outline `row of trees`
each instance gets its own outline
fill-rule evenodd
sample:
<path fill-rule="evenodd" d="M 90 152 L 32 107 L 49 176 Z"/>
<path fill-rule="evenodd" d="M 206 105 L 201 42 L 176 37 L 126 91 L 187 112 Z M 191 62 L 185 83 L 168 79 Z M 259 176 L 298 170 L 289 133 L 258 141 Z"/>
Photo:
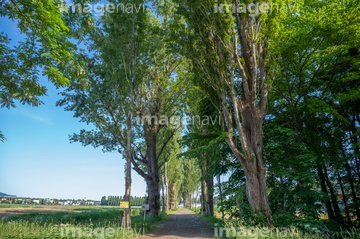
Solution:
<path fill-rule="evenodd" d="M 101 205 L 114 206 L 120 206 L 120 202 L 125 200 L 124 199 L 122 196 L 107 196 L 109 197 L 103 196 L 101 199 Z M 133 206 L 141 206 L 141 205 L 146 203 L 147 199 L 147 197 L 146 196 L 142 197 L 132 196 L 130 198 L 130 205 Z"/>
<path fill-rule="evenodd" d="M 281 217 L 294 217 L 294 209 L 290 202 L 297 204 L 304 203 L 301 209 L 302 215 L 307 218 L 319 218 L 318 210 L 314 204 L 318 202 L 324 203 L 329 221 L 333 224 L 345 226 L 349 228 L 360 223 L 360 206 L 358 197 L 360 188 L 359 159 L 359 94 L 359 45 L 358 24 L 359 18 L 355 5 L 359 3 L 355 1 L 346 2 L 327 1 L 311 3 L 305 14 L 301 16 L 287 16 L 286 24 L 300 28 L 296 32 L 285 29 L 280 39 L 295 39 L 306 44 L 299 45 L 294 41 L 287 42 L 278 47 L 281 57 L 278 61 L 281 70 L 274 82 L 269 109 L 269 119 L 266 124 L 265 129 L 267 133 L 266 156 L 269 166 L 270 176 L 270 187 L 273 191 L 273 197 L 278 199 L 274 202 L 278 207 L 272 211 L 280 213 Z M 321 18 L 321 24 L 317 19 Z M 306 22 L 307 26 L 303 27 Z"/>
<path fill-rule="evenodd" d="M 197 159 L 198 168 L 202 170 L 202 209 L 213 215 L 212 207 L 205 204 L 212 203 L 212 192 L 216 192 L 224 210 L 235 216 L 256 218 L 261 221 L 263 215 L 269 225 L 325 225 L 334 229 L 349 228 L 360 223 L 359 206 L 360 179 L 359 170 L 359 36 L 359 17 L 356 12 L 358 1 L 343 2 L 333 1 L 311 1 L 302 5 L 300 14 L 295 12 L 282 15 L 282 23 L 278 24 L 271 19 L 273 15 L 253 18 L 226 12 L 219 19 L 214 12 L 205 11 L 211 3 L 200 1 L 183 5 L 184 14 L 195 26 L 194 36 L 185 39 L 191 41 L 188 55 L 197 71 L 193 81 L 203 92 L 202 102 L 193 101 L 194 115 L 221 115 L 224 124 L 189 128 L 189 133 L 184 136 L 183 142 L 188 148 L 185 154 Z M 227 182 L 220 183 L 219 174 L 232 173 Z M 327 220 L 319 220 L 322 214 L 321 205 L 326 207 Z M 218 177 L 218 184 L 214 186 L 212 181 Z M 272 32 L 271 36 L 266 34 L 268 27 Z M 249 173 L 257 176 L 255 181 Z"/>
<path fill-rule="evenodd" d="M 330 0 L 249 2 L 276 5 L 266 12 L 259 11 L 255 15 L 248 11 L 242 11 L 238 0 L 223 4 L 210 0 L 198 0 L 150 1 L 132 0 L 125 3 L 137 6 L 144 5 L 143 10 L 115 14 L 105 11 L 101 18 L 84 11 L 59 13 L 48 21 L 61 22 L 58 35 L 43 35 L 26 27 L 41 25 L 41 15 L 31 15 L 30 10 L 44 12 L 26 0 L 20 7 L 12 1 L 2 6 L 1 12 L 19 20 L 21 29 L 29 32 L 28 45 L 35 38 L 52 38 L 70 48 L 63 49 L 51 48 L 52 41 L 39 43 L 44 54 L 37 56 L 42 61 L 32 63 L 41 67 L 44 59 L 50 61 L 49 79 L 69 84 L 57 105 L 63 106 L 82 121 L 94 126 L 94 130 L 84 130 L 71 136 L 70 141 L 102 148 L 104 152 L 117 151 L 126 159 L 125 200 L 131 201 L 131 167 L 146 180 L 151 215 L 157 216 L 162 202 L 164 211 L 176 207 L 181 196 L 186 206 L 190 206 L 194 198 L 200 197 L 202 213 L 214 214 L 214 194 L 218 195 L 224 217 L 225 210 L 234 216 L 255 218 L 257 222 L 269 225 L 310 224 L 319 225 L 321 211 L 318 203 L 325 205 L 328 218 L 324 223 L 350 228 L 360 222 L 360 202 L 357 196 L 360 192 L 359 95 L 359 50 L 360 18 L 358 12 L 359 0 L 342 1 Z M 12 100 L 18 98 L 27 104 L 26 97 L 16 91 L 23 75 L 6 64 L 2 69 L 3 106 L 13 106 Z M 217 119 L 216 123 L 209 121 L 185 126 L 178 119 L 184 116 Z M 69 43 L 72 37 L 87 43 L 89 52 Z M 123 227 L 130 228 L 130 208 L 124 211 Z M 8 56 L 16 53 L 0 45 L 1 55 Z M 98 1 L 75 0 L 81 7 Z M 229 181 L 221 182 L 220 175 L 230 174 Z M 10 73 L 15 75 L 13 84 L 7 84 Z M 27 88 L 34 96 L 44 93 Z M 115 5 L 126 1 L 110 0 Z M 69 58 L 69 65 L 60 62 Z M 50 10 L 56 12 L 60 10 L 52 6 Z M 35 78 L 32 82 L 40 89 Z M 285 6 L 286 11 L 281 11 L 280 6 Z M 49 51 L 61 53 L 53 55 Z"/>
<path fill-rule="evenodd" d="M 74 112 L 74 116 L 89 124 L 93 124 L 97 129 L 89 131 L 84 130 L 72 136 L 71 141 L 103 148 L 104 151 L 118 151 L 126 160 L 126 184 L 125 200 L 130 200 L 131 188 L 131 166 L 146 181 L 150 213 L 156 217 L 159 213 L 160 207 L 160 171 L 168 160 L 169 154 L 165 155 L 166 148 L 170 149 L 169 143 L 178 131 L 178 123 L 161 118 L 180 115 L 183 108 L 185 93 L 189 85 L 185 73 L 187 66 L 185 58 L 178 53 L 178 47 L 172 35 L 175 25 L 179 23 L 179 19 L 173 17 L 174 6 L 172 2 L 154 1 L 152 6 L 157 10 L 151 11 L 145 7 L 143 12 L 114 14 L 106 12 L 100 19 L 96 19 L 97 25 L 88 25 L 86 39 L 93 53 L 77 55 L 87 64 L 87 75 L 86 85 L 73 82 L 63 94 L 63 99 L 57 105 L 64 106 L 66 110 Z M 131 228 L 130 208 L 124 211 L 123 227 Z M 176 183 L 168 182 L 175 202 L 177 197 Z M 136 0 L 127 3 L 136 6 L 144 5 L 143 1 Z M 108 1 L 116 5 L 123 1 Z M 75 24 L 73 30 L 78 31 Z"/>

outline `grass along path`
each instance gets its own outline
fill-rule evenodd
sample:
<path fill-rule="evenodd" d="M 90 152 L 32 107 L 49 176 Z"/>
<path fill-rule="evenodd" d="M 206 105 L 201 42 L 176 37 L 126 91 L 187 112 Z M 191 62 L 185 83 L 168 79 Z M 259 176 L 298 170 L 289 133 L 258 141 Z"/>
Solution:
<path fill-rule="evenodd" d="M 214 208 L 215 212 L 215 216 L 210 216 L 205 213 L 200 215 L 200 208 L 196 209 L 190 209 L 199 217 L 210 225 L 213 231 L 215 236 L 219 238 L 226 238 L 247 239 L 251 238 L 262 239 L 335 239 L 356 239 L 360 238 L 360 231 L 355 228 L 353 232 L 345 231 L 339 233 L 325 234 L 313 229 L 317 228 L 308 227 L 304 229 L 301 229 L 293 226 L 289 227 L 272 227 L 274 228 L 263 227 L 259 225 L 252 224 L 251 222 L 246 222 L 240 219 L 235 218 L 231 219 L 228 215 L 225 215 L 225 223 L 222 223 L 221 214 L 219 208 Z"/>

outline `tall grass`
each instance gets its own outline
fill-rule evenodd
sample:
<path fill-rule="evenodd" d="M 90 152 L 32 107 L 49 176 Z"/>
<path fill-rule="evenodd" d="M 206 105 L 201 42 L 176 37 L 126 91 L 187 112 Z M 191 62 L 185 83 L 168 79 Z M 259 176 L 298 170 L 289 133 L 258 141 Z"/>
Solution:
<path fill-rule="evenodd" d="M 229 219 L 225 221 L 224 225 L 218 223 L 215 227 L 215 232 L 219 237 L 245 239 L 249 238 L 253 238 L 286 239 L 311 239 L 338 238 L 351 239 L 360 238 L 360 231 L 355 229 L 351 232 L 344 232 L 338 233 L 326 234 L 320 231 L 316 228 L 306 227 L 301 229 L 293 226 L 287 227 L 276 227 L 272 228 L 264 227 L 257 225 L 251 226 L 251 222 L 245 222 L 242 220 L 233 219 Z"/>
<path fill-rule="evenodd" d="M 225 219 L 224 225 L 221 219 L 216 217 L 210 216 L 206 214 L 200 214 L 200 208 L 195 209 L 190 209 L 193 211 L 202 219 L 211 225 L 213 230 L 216 237 L 221 238 L 229 238 L 244 239 L 253 238 L 260 239 L 264 238 L 271 239 L 311 239 L 338 238 L 351 239 L 360 238 L 360 231 L 355 228 L 350 232 L 346 231 L 329 234 L 322 233 L 318 228 L 313 228 L 309 225 L 304 228 L 298 228 L 293 226 L 289 227 L 277 227 L 271 228 L 265 227 L 258 225 L 254 222 L 250 221 L 246 221 L 233 218 Z"/>
<path fill-rule="evenodd" d="M 157 218 L 147 216 L 145 222 L 139 208 L 132 211 L 132 224 L 133 230 L 123 230 L 121 227 L 121 219 L 123 210 L 119 209 L 103 209 L 98 211 L 91 211 L 76 213 L 60 212 L 62 213 L 43 213 L 45 214 L 33 213 L 9 218 L 4 220 L 0 220 L 0 239 L 11 238 L 129 238 L 139 236 L 155 229 L 162 220 L 166 219 L 166 215 L 162 214 Z"/>

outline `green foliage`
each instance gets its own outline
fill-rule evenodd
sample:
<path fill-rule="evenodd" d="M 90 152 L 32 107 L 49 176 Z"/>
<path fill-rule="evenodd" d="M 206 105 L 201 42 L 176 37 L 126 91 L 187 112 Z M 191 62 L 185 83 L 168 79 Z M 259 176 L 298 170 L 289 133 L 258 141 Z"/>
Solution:
<path fill-rule="evenodd" d="M 63 2 L 59 0 L 48 0 L 44 1 L 40 0 L 28 0 L 20 2 L 14 1 L 3 1 L 0 7 L 0 16 L 8 18 L 16 22 L 24 40 L 15 44 L 11 44 L 11 38 L 4 31 L 0 35 L 0 75 L 1 79 L 0 84 L 0 103 L 1 107 L 15 107 L 15 100 L 19 100 L 23 104 L 28 104 L 36 107 L 42 103 L 39 97 L 46 94 L 46 88 L 40 84 L 38 80 L 41 68 L 43 75 L 47 76 L 48 80 L 58 86 L 64 86 L 68 85 L 70 81 L 69 76 L 80 79 L 84 73 L 81 73 L 82 63 L 75 60 L 76 51 L 76 47 L 69 39 L 74 36 L 63 18 L 60 8 L 63 7 Z"/>
<path fill-rule="evenodd" d="M 192 197 L 188 197 L 191 195 L 198 189 L 200 180 L 201 174 L 198 164 L 195 158 L 190 159 L 185 157 L 182 158 L 183 162 L 183 183 L 182 181 L 183 187 L 183 191 L 185 198 L 189 199 Z M 190 203 L 192 204 L 191 200 Z"/>
<path fill-rule="evenodd" d="M 3 142 L 6 140 L 5 136 L 3 135 L 1 131 L 0 132 L 0 141 Z"/>
<path fill-rule="evenodd" d="M 341 227 L 351 228 L 351 220 L 345 221 L 342 215 L 349 207 L 345 211 L 339 209 L 338 194 L 339 183 L 336 175 L 350 175 L 344 170 L 348 160 L 355 168 L 356 160 L 349 154 L 345 157 L 341 156 L 344 149 L 349 147 L 346 138 L 347 133 L 339 125 L 349 125 L 350 115 L 359 114 L 353 107 L 357 100 L 356 91 L 358 80 L 358 56 L 357 51 L 359 44 L 358 28 L 360 19 L 357 13 L 356 1 L 343 2 L 337 1 L 309 1 L 302 4 L 301 14 L 288 14 L 284 16 L 283 34 L 279 35 L 274 46 L 278 53 L 277 59 L 279 70 L 273 84 L 273 89 L 269 98 L 269 115 L 264 127 L 265 137 L 264 147 L 265 158 L 268 169 L 269 198 L 273 215 L 274 225 L 282 226 L 291 224 L 302 228 L 306 225 L 313 227 L 321 227 L 328 226 L 332 230 L 341 230 Z M 338 223 L 327 222 L 319 217 L 323 215 L 319 204 L 330 206 Z"/>

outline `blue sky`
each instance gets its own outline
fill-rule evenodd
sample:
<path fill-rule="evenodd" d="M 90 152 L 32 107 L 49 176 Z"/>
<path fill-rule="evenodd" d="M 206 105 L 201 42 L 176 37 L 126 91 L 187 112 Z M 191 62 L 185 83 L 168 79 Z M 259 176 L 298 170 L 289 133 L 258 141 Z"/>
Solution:
<path fill-rule="evenodd" d="M 90 126 L 80 122 L 72 116 L 72 112 L 67 112 L 61 107 L 56 107 L 55 103 L 60 97 L 56 88 L 48 82 L 46 77 L 40 77 L 40 84 L 48 87 L 48 95 L 41 98 L 45 104 L 38 107 L 33 107 L 16 102 L 17 107 L 9 109 L 0 108 L 0 129 L 7 139 L 4 143 L 0 143 L 0 192 L 22 196 L 45 198 L 45 197 L 69 199 L 80 199 L 84 198 L 98 200 L 105 195 L 124 195 L 124 165 L 125 161 L 119 153 L 103 153 L 100 148 L 84 147 L 79 143 L 70 144 L 68 135 L 79 132 L 83 128 L 90 130 Z M 22 38 L 16 23 L 4 18 L 0 18 L 0 31 L 7 33 L 14 44 Z M 132 170 L 132 196 L 143 196 L 146 192 L 145 180 Z"/>

